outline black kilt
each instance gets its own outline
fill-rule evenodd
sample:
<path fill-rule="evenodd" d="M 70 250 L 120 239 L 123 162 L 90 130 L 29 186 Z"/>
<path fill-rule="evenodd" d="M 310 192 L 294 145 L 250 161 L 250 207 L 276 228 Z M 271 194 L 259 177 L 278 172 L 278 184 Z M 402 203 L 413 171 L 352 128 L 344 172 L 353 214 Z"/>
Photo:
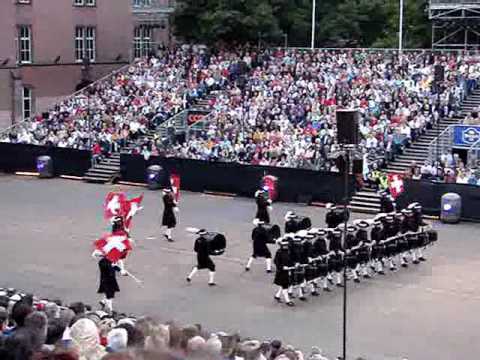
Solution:
<path fill-rule="evenodd" d="M 413 243 L 413 241 L 410 241 L 406 236 L 402 236 L 398 238 L 397 243 L 397 253 L 401 253 L 410 250 Z"/>
<path fill-rule="evenodd" d="M 354 254 L 350 254 L 345 256 L 345 262 L 348 268 L 349 267 L 351 269 L 355 268 L 359 262 L 358 256 Z"/>
<path fill-rule="evenodd" d="M 370 259 L 370 253 L 368 248 L 367 247 L 363 247 L 359 249 L 357 254 L 358 260 L 358 262 L 362 264 L 367 263 Z"/>
<path fill-rule="evenodd" d="M 304 283 L 305 279 L 305 268 L 301 267 L 296 267 L 292 272 L 293 278 L 292 285 L 300 285 Z"/>
<path fill-rule="evenodd" d="M 305 277 L 306 281 L 310 281 L 315 280 L 318 276 L 318 272 L 316 264 L 312 263 L 307 266 L 305 272 Z"/>
<path fill-rule="evenodd" d="M 256 218 L 265 223 L 268 224 L 270 223 L 270 219 L 269 215 L 268 210 L 267 208 L 259 208 L 258 210 L 257 208 Z"/>
<path fill-rule="evenodd" d="M 385 245 L 379 245 L 377 244 L 372 247 L 372 252 L 371 257 L 374 259 L 380 260 L 381 259 L 385 256 L 386 249 Z"/>
<path fill-rule="evenodd" d="M 106 295 L 107 299 L 111 299 L 114 298 L 116 292 L 120 291 L 116 278 L 116 271 L 114 267 L 110 261 L 106 258 L 102 258 L 98 263 L 100 272 L 100 284 L 97 292 L 102 293 Z"/>
<path fill-rule="evenodd" d="M 215 271 L 215 265 L 210 256 L 204 256 L 197 254 L 197 269 L 201 270 L 203 269 L 207 269 L 213 272 Z"/>
<path fill-rule="evenodd" d="M 173 209 L 168 209 L 170 210 L 164 210 L 162 220 L 162 226 L 166 226 L 168 228 L 174 228 L 176 225 L 176 218 Z"/>
<path fill-rule="evenodd" d="M 327 276 L 328 272 L 329 272 L 328 263 L 327 261 L 323 260 L 317 263 L 317 278 L 319 277 L 323 277 Z"/>
<path fill-rule="evenodd" d="M 264 241 L 260 239 L 261 240 L 254 240 L 253 243 L 253 252 L 252 257 L 254 258 L 258 258 L 256 257 L 271 259 L 272 257 L 271 253 L 267 245 Z"/>
<path fill-rule="evenodd" d="M 397 253 L 397 245 L 396 241 L 389 241 L 391 242 L 387 242 L 386 245 L 385 252 L 388 257 L 395 256 Z"/>
<path fill-rule="evenodd" d="M 343 268 L 343 262 L 342 257 L 339 253 L 338 255 L 334 255 L 329 258 L 328 264 L 328 268 L 329 272 L 333 272 L 332 271 L 336 272 L 340 272 Z"/>
<path fill-rule="evenodd" d="M 290 280 L 289 271 L 285 270 L 281 270 L 277 269 L 276 274 L 275 272 L 274 284 L 283 288 L 284 289 L 288 289 L 288 288 L 290 285 Z"/>

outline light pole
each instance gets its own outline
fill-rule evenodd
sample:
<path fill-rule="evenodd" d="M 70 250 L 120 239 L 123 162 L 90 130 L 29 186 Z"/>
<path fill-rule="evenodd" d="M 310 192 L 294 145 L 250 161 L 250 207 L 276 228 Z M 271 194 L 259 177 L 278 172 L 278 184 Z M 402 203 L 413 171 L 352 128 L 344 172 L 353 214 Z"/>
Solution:
<path fill-rule="evenodd" d="M 316 0 L 313 0 L 312 9 L 312 22 L 311 41 L 311 49 L 313 50 L 315 47 L 315 32 L 316 14 Z"/>
<path fill-rule="evenodd" d="M 399 19 L 399 43 L 398 47 L 399 53 L 400 65 L 402 65 L 402 60 L 403 40 L 403 16 L 404 0 L 400 0 Z"/>

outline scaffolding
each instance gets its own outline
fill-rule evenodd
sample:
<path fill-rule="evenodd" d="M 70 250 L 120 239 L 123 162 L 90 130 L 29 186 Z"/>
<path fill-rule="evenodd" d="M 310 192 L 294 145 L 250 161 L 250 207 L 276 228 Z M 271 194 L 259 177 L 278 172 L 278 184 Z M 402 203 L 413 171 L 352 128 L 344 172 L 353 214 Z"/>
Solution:
<path fill-rule="evenodd" d="M 429 9 L 429 18 L 432 22 L 432 49 L 451 49 L 478 50 L 480 46 L 480 0 L 430 0 Z"/>

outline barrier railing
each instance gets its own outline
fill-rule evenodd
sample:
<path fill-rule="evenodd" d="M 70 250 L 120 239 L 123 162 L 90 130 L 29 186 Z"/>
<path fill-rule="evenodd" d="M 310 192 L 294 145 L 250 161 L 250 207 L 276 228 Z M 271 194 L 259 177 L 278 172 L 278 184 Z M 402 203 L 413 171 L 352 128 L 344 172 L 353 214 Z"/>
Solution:
<path fill-rule="evenodd" d="M 441 132 L 439 136 L 430 142 L 428 148 L 429 160 L 432 162 L 438 160 L 442 154 L 449 153 L 453 147 L 454 125 L 449 125 L 445 130 Z"/>

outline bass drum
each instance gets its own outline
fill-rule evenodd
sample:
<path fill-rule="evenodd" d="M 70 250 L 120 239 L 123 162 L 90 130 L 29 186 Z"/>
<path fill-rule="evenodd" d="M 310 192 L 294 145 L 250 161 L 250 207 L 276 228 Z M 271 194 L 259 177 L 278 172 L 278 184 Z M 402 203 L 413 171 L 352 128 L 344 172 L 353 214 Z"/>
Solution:
<path fill-rule="evenodd" d="M 213 232 L 208 232 L 204 237 L 208 244 L 210 255 L 215 256 L 221 255 L 225 252 L 226 248 L 226 239 L 224 235 L 219 233 Z"/>
<path fill-rule="evenodd" d="M 278 225 L 266 224 L 264 226 L 267 231 L 269 235 L 268 243 L 273 244 L 274 244 L 276 240 L 280 238 L 281 234 L 281 231 L 279 226 Z"/>

